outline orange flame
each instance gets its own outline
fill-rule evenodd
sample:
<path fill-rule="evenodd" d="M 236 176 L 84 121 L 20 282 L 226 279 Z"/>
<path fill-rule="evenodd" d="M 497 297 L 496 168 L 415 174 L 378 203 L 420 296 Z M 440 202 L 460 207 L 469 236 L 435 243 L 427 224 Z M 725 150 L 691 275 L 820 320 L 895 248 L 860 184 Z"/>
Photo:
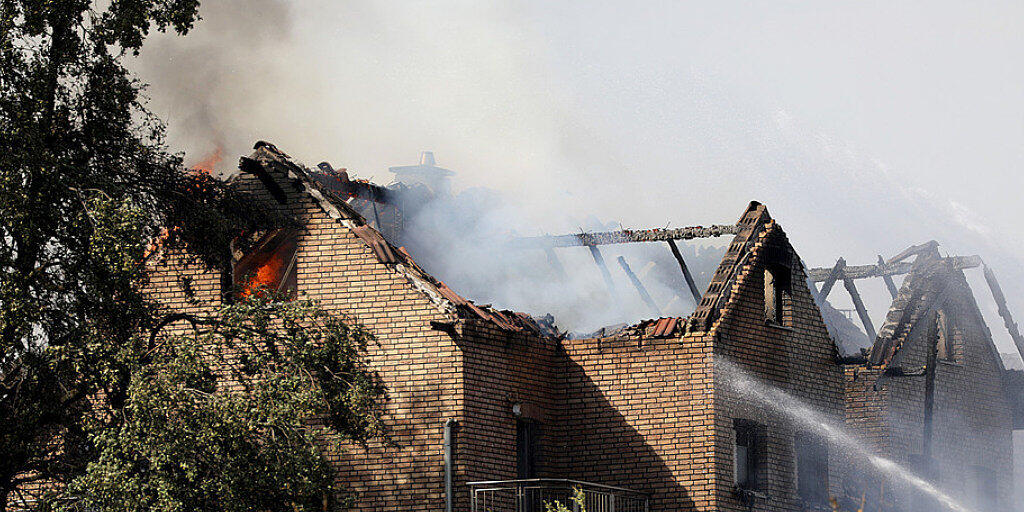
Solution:
<path fill-rule="evenodd" d="M 192 166 L 192 170 L 205 174 L 210 174 L 214 172 L 223 159 L 222 154 L 222 148 L 218 146 L 214 150 L 214 151 L 206 156 L 197 163 Z"/>
<path fill-rule="evenodd" d="M 275 292 L 285 287 L 289 264 L 295 254 L 296 244 L 294 238 L 287 238 L 278 245 L 268 252 L 259 260 L 255 262 L 255 270 L 239 292 L 240 297 L 247 297 L 254 294 L 261 295 L 265 291 Z"/>
<path fill-rule="evenodd" d="M 279 254 L 273 254 L 268 260 L 258 267 L 255 273 L 240 293 L 241 297 L 247 297 L 255 293 L 259 294 L 263 290 L 272 290 L 276 291 L 282 280 L 286 264 Z"/>
<path fill-rule="evenodd" d="M 169 229 L 165 227 L 166 228 L 161 228 L 160 233 L 155 239 L 151 241 L 149 245 L 143 254 L 143 261 L 147 260 L 163 248 L 165 244 L 172 234 L 178 231 L 178 227 L 173 227 Z"/>

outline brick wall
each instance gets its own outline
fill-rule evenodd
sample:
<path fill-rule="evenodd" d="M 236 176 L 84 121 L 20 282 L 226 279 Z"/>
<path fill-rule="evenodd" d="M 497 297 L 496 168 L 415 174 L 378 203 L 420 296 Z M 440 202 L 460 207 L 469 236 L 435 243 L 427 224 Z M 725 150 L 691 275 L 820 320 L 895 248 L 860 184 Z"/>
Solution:
<path fill-rule="evenodd" d="M 377 344 L 369 347 L 368 358 L 371 366 L 380 373 L 390 393 L 386 421 L 391 428 L 392 447 L 373 440 L 363 447 L 352 443 L 329 444 L 328 458 L 336 463 L 338 481 L 359 495 L 356 510 L 399 509 L 443 509 L 443 423 L 449 417 L 458 418 L 462 396 L 462 353 L 449 335 L 431 328 L 431 321 L 451 321 L 451 316 L 414 288 L 401 273 L 378 262 L 370 248 L 340 222 L 329 217 L 313 199 L 293 186 L 283 174 L 274 175 L 288 195 L 287 206 L 280 206 L 254 177 L 243 175 L 240 186 L 260 193 L 267 208 L 286 208 L 304 227 L 299 237 L 298 288 L 303 296 L 319 300 L 324 307 L 366 325 L 377 337 Z M 203 270 L 171 255 L 153 269 L 152 292 L 170 311 L 207 309 L 220 303 L 221 273 Z M 181 285 L 187 282 L 198 300 L 190 303 Z"/>
<path fill-rule="evenodd" d="M 836 363 L 837 352 L 806 284 L 806 276 L 799 259 L 778 226 L 771 222 L 753 249 L 734 284 L 730 301 L 716 327 L 713 345 L 715 356 L 726 358 L 760 381 L 784 391 L 837 423 L 842 423 L 843 403 L 843 381 L 840 367 Z M 796 468 L 794 452 L 794 432 L 803 428 L 776 414 L 767 414 L 760 405 L 734 393 L 726 383 L 716 380 L 714 396 L 715 430 L 715 469 L 716 510 L 799 510 L 802 505 L 796 492 Z M 733 455 L 734 419 L 754 420 L 766 426 L 767 444 L 765 485 L 759 490 L 768 497 L 755 499 L 752 508 L 740 500 L 734 491 Z M 790 292 L 784 296 L 781 325 L 767 323 L 765 317 L 765 267 L 770 264 L 791 269 Z M 833 496 L 842 486 L 837 449 L 829 448 L 829 489 Z"/>
<path fill-rule="evenodd" d="M 571 478 L 629 488 L 650 494 L 650 510 L 712 510 L 713 500 L 712 474 L 709 469 L 712 459 L 710 344 L 703 336 L 681 339 L 648 339 L 627 337 L 618 339 L 564 340 L 567 361 L 563 373 L 563 388 L 557 420 L 561 427 L 559 471 Z"/>
<path fill-rule="evenodd" d="M 328 308 L 362 323 L 377 335 L 379 343 L 370 349 L 369 361 L 381 374 L 391 394 L 387 418 L 396 446 L 343 444 L 329 452 L 343 486 L 359 493 L 356 509 L 440 510 L 444 506 L 442 440 L 445 419 L 458 420 L 455 441 L 456 510 L 468 509 L 468 481 L 516 478 L 515 405 L 540 425 L 538 476 L 576 479 L 630 488 L 650 494 L 650 510 L 748 510 L 732 493 L 732 418 L 760 418 L 742 399 L 725 395 L 713 379 L 714 356 L 728 356 L 761 378 L 832 414 L 842 414 L 842 381 L 833 346 L 806 287 L 798 259 L 777 225 L 756 246 L 733 285 L 731 299 L 712 329 L 674 338 L 645 338 L 635 334 L 611 339 L 555 340 L 509 330 L 476 318 L 459 318 L 451 334 L 432 328 L 432 322 L 449 323 L 457 319 L 453 305 L 427 293 L 398 265 L 381 263 L 367 244 L 284 173 L 271 169 L 287 195 L 286 205 L 279 205 L 255 178 L 245 175 L 239 185 L 263 195 L 268 208 L 286 208 L 304 227 L 299 239 L 298 286 L 301 295 L 319 300 Z M 772 499 L 755 504 L 754 510 L 798 510 L 795 497 L 792 428 L 775 418 L 761 418 L 769 428 L 769 476 L 766 489 Z M 202 271 L 171 257 L 154 271 L 154 293 L 171 309 L 193 309 L 180 288 L 185 281 L 206 304 L 217 304 L 221 283 L 219 273 Z M 765 325 L 763 263 L 758 255 L 765 251 L 783 254 L 793 270 L 792 291 L 785 299 L 783 327 Z"/>
<path fill-rule="evenodd" d="M 953 360 L 936 362 L 934 391 L 932 452 L 937 468 L 937 485 L 939 489 L 970 506 L 973 500 L 976 471 L 982 471 L 996 478 L 1000 508 L 1013 503 L 1013 478 L 1012 411 L 1003 389 L 1002 368 L 970 289 L 961 271 L 949 274 L 948 298 L 940 310 L 945 315 L 948 334 L 953 340 Z M 884 456 L 908 467 L 915 467 L 915 457 L 924 453 L 925 407 L 925 376 L 908 376 L 885 379 L 880 392 L 873 392 L 872 387 L 882 368 L 846 367 L 847 396 L 846 413 L 847 421 Z M 925 367 L 931 338 L 925 328 L 923 334 L 902 342 L 898 365 L 911 371 Z M 919 500 L 907 486 L 896 484 L 892 492 L 902 507 L 909 507 Z M 913 322 L 934 322 L 934 316 L 914 312 Z"/>
<path fill-rule="evenodd" d="M 523 419 L 537 423 L 539 430 L 537 468 L 539 477 L 558 477 L 555 465 L 558 455 L 556 436 L 557 383 L 555 379 L 561 368 L 562 359 L 556 340 L 521 334 L 511 334 L 483 321 L 471 320 L 466 323 L 458 342 L 463 353 L 464 399 L 458 438 L 457 462 L 459 475 L 456 495 L 460 510 L 468 510 L 469 489 L 461 484 L 468 481 L 509 480 L 517 478 L 516 435 L 517 416 L 513 412 L 513 405 L 519 405 Z"/>

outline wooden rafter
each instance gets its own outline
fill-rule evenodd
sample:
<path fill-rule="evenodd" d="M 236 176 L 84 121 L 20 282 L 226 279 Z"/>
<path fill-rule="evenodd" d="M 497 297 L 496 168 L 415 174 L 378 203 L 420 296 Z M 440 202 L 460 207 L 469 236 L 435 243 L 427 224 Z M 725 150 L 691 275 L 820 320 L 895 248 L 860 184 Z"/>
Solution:
<path fill-rule="evenodd" d="M 656 316 L 661 316 L 661 310 L 654 301 L 640 280 L 633 272 L 623 256 L 619 256 L 617 260 L 622 269 L 638 292 L 638 293 L 645 304 L 650 308 L 652 313 Z"/>
<path fill-rule="evenodd" d="M 847 279 L 860 279 L 908 274 L 912 269 L 914 263 L 908 262 L 891 263 L 868 265 L 844 265 L 844 274 Z M 960 270 L 979 267 L 982 263 L 979 256 L 957 256 L 949 257 L 956 269 Z M 807 270 L 808 278 L 815 282 L 821 282 L 826 280 L 833 269 L 821 267 Z"/>
<path fill-rule="evenodd" d="M 837 279 L 842 277 L 844 273 L 844 269 L 846 265 L 845 259 L 839 258 L 836 263 L 828 273 L 823 281 L 824 283 L 818 295 L 819 295 L 820 300 L 826 300 Z"/>
<path fill-rule="evenodd" d="M 844 286 L 850 295 L 868 337 L 873 340 L 876 336 L 872 323 L 862 299 L 856 287 L 853 279 L 843 277 Z"/>
<path fill-rule="evenodd" d="M 680 267 L 687 285 L 693 297 L 695 305 L 700 303 L 701 295 L 698 289 L 686 263 L 673 239 L 669 239 L 667 242 L 673 255 L 677 261 Z"/>
<path fill-rule="evenodd" d="M 737 234 L 741 228 L 737 225 L 715 225 L 707 227 L 701 226 L 674 228 L 660 228 L 583 233 L 552 236 L 525 237 L 512 240 L 511 244 L 516 247 L 523 248 L 566 247 L 592 246 L 642 242 L 657 242 L 671 240 L 684 240 L 696 238 L 706 238 Z"/>
<path fill-rule="evenodd" d="M 882 273 L 882 277 L 890 294 L 891 298 L 895 299 L 898 294 L 898 290 L 891 275 Z M 878 264 L 877 268 L 880 270 L 885 267 L 885 261 L 881 255 L 878 255 Z"/>
<path fill-rule="evenodd" d="M 998 282 L 990 268 L 986 265 L 983 270 L 985 278 L 994 299 L 997 305 L 998 311 L 1004 322 L 1006 328 L 1014 342 L 1018 351 L 1024 360 L 1024 341 L 1012 316 L 1007 306 L 1005 297 Z"/>
<path fill-rule="evenodd" d="M 613 298 L 614 299 L 617 295 L 613 281 L 610 272 L 600 251 L 596 246 L 588 246 L 588 247 L 595 262 L 599 268 Z"/>

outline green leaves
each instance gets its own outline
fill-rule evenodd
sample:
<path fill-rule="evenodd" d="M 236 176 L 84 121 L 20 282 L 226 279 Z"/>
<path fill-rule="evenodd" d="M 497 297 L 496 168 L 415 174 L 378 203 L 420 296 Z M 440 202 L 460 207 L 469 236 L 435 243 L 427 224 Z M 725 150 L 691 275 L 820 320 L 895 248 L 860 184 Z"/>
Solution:
<path fill-rule="evenodd" d="M 571 504 L 573 504 L 573 509 L 569 508 L 566 503 L 556 500 L 550 502 L 546 501 L 544 503 L 545 512 L 586 512 L 585 504 L 586 502 L 586 496 L 584 492 L 580 487 L 573 487 L 573 495 L 569 499 Z"/>
<path fill-rule="evenodd" d="M 208 317 L 191 319 L 197 325 L 150 346 L 152 330 L 163 327 L 161 308 L 145 295 L 148 248 L 166 226 L 163 248 L 186 250 L 193 260 L 216 270 L 228 263 L 230 242 L 239 234 L 294 224 L 292 219 L 271 213 L 218 179 L 182 168 L 182 156 L 171 153 L 164 144 L 164 126 L 140 100 L 141 84 L 124 68 L 123 55 L 140 50 L 150 29 L 187 32 L 198 19 L 198 0 L 0 0 L 0 455 L 0 510 L 15 500 L 39 498 L 27 489 L 43 484 L 58 501 L 44 502 L 57 507 L 78 499 L 103 510 L 321 510 L 336 497 L 315 431 L 363 442 L 383 433 L 380 408 L 385 388 L 361 359 L 370 334 L 308 303 L 242 302 Z"/>
<path fill-rule="evenodd" d="M 377 374 L 367 367 L 362 355 L 373 338 L 364 328 L 324 311 L 313 301 L 278 302 L 268 298 L 254 297 L 223 308 L 213 317 L 190 319 L 198 329 L 163 338 L 144 355 L 148 362 L 136 367 L 118 426 L 98 431 L 93 438 L 99 454 L 83 476 L 73 482 L 67 493 L 77 504 L 108 511 L 322 511 L 336 508 L 341 490 L 334 488 L 332 471 L 323 454 L 327 438 L 363 441 L 386 434 L 381 417 L 387 394 Z"/>

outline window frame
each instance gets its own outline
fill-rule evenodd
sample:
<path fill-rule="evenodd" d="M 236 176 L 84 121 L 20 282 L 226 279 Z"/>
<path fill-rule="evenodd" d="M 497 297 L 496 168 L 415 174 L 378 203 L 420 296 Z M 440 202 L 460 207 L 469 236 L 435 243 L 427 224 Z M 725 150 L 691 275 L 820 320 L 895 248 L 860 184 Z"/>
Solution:
<path fill-rule="evenodd" d="M 527 418 L 517 417 L 516 422 L 515 444 L 516 456 L 516 470 L 517 478 L 522 479 L 536 478 L 539 459 L 538 454 L 540 429 L 540 425 L 537 421 Z"/>
<path fill-rule="evenodd" d="M 233 302 L 248 295 L 254 287 L 255 274 L 272 259 L 275 253 L 282 252 L 285 262 L 278 279 L 276 293 L 282 293 L 285 301 L 295 300 L 298 295 L 298 282 L 299 246 L 300 233 L 297 229 L 279 228 L 264 233 L 254 240 L 246 253 L 232 247 L 232 260 L 230 264 L 230 277 L 224 277 L 222 285 L 231 284 L 231 293 L 226 295 Z M 261 251 L 267 254 L 260 255 Z M 236 245 L 237 240 L 232 245 Z"/>
<path fill-rule="evenodd" d="M 998 493 L 999 487 L 995 472 L 984 466 L 980 465 L 971 465 L 971 481 L 970 495 L 974 505 L 983 509 L 981 510 L 998 510 L 1000 503 Z"/>
<path fill-rule="evenodd" d="M 763 266 L 764 309 L 765 321 L 768 325 L 783 326 L 787 325 L 786 305 L 792 292 L 792 269 L 785 265 L 778 263 L 770 263 Z"/>
<path fill-rule="evenodd" d="M 751 420 L 737 418 L 733 420 L 733 476 L 734 486 L 741 490 L 755 491 L 763 487 L 763 461 L 767 437 L 764 425 Z M 739 449 L 740 445 L 746 447 L 745 481 L 740 482 L 740 472 Z M 747 443 L 741 445 L 741 440 Z"/>
<path fill-rule="evenodd" d="M 829 494 L 829 447 L 827 441 L 810 431 L 799 431 L 794 434 L 794 458 L 796 482 L 796 493 L 801 502 L 811 506 L 823 506 L 828 504 Z M 805 477 L 814 479 L 806 482 Z M 813 483 L 814 487 L 809 489 Z"/>

